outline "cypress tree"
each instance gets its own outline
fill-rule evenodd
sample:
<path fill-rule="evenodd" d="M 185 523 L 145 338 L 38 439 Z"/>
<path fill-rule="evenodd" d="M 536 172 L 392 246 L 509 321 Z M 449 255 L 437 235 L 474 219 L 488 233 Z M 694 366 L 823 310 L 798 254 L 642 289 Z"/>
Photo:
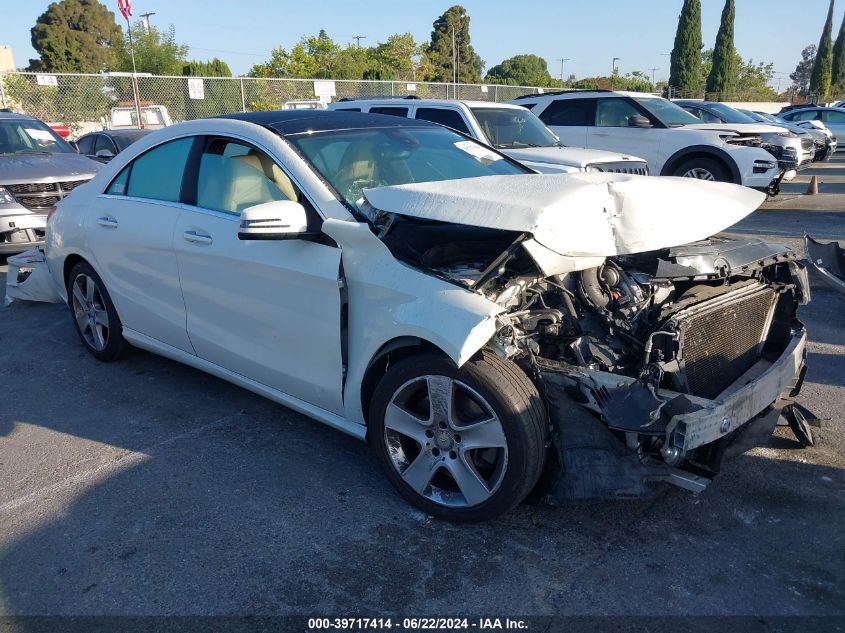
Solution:
<path fill-rule="evenodd" d="M 700 89 L 701 81 L 701 52 L 702 46 L 701 23 L 701 7 L 700 0 L 684 0 L 671 56 L 671 63 L 669 84 L 675 91 L 685 93 L 696 91 Z"/>
<path fill-rule="evenodd" d="M 832 47 L 832 28 L 834 4 L 834 0 L 830 0 L 830 4 L 828 14 L 818 48 L 817 54 L 811 77 L 809 90 L 810 94 L 816 95 L 820 101 L 825 101 L 830 91 L 831 85 L 833 56 Z"/>
<path fill-rule="evenodd" d="M 844 16 L 833 50 L 832 73 L 831 85 L 835 93 L 840 94 L 845 90 L 845 18 Z"/>
<path fill-rule="evenodd" d="M 735 89 L 737 72 L 736 65 L 736 52 L 734 42 L 734 25 L 735 11 L 734 0 L 727 0 L 724 7 L 713 53 L 712 67 L 706 83 L 706 93 L 715 93 L 711 98 L 721 101 Z"/>

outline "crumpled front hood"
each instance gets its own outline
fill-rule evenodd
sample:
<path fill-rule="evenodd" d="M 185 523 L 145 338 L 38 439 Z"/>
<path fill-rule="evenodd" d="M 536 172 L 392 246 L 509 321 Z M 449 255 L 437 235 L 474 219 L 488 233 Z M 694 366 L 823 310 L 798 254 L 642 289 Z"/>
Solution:
<path fill-rule="evenodd" d="M 424 219 L 532 234 L 535 242 L 557 254 L 568 257 L 607 257 L 651 251 L 705 239 L 734 224 L 757 209 L 765 199 L 765 194 L 733 184 L 704 182 L 684 178 L 632 176 L 622 174 L 586 173 L 563 175 L 529 175 L 495 176 L 384 187 L 364 190 L 364 195 L 368 203 L 377 210 Z"/>
<path fill-rule="evenodd" d="M 85 156 L 74 153 L 57 153 L 55 154 L 18 154 L 0 155 L 0 185 L 36 182 L 67 181 L 81 180 L 93 177 L 102 165 Z"/>
<path fill-rule="evenodd" d="M 554 164 L 563 164 L 583 168 L 591 164 L 598 164 L 612 162 L 623 162 L 627 161 L 638 162 L 646 162 L 642 159 L 621 154 L 599 150 L 569 147 L 543 147 L 541 148 L 524 148 L 499 150 L 507 155 L 519 161 Z"/>

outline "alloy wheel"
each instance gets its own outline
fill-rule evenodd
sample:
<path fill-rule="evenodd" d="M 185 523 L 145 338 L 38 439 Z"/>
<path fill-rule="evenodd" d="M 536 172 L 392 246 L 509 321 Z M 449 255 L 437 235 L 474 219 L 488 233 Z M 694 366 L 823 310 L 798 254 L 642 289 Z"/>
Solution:
<path fill-rule="evenodd" d="M 507 468 L 508 448 L 502 423 L 489 404 L 479 393 L 460 381 L 441 375 L 424 375 L 405 383 L 394 392 L 384 414 L 384 440 L 392 465 L 407 485 L 420 495 L 440 505 L 459 508 L 477 506 L 492 497 L 502 482 Z"/>
<path fill-rule="evenodd" d="M 98 352 L 103 351 L 108 343 L 110 327 L 108 315 L 102 295 L 94 279 L 85 274 L 79 274 L 74 280 L 72 287 L 72 307 L 75 320 L 85 342 L 94 350 Z"/>
<path fill-rule="evenodd" d="M 710 181 L 716 181 L 716 179 L 712 173 L 708 170 L 704 168 L 698 167 L 700 168 L 694 168 L 689 170 L 683 174 L 683 177 L 703 180 Z"/>

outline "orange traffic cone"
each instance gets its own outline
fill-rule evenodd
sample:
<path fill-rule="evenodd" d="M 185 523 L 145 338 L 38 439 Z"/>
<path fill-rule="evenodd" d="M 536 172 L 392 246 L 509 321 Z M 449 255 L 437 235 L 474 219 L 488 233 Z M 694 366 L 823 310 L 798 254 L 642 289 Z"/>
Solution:
<path fill-rule="evenodd" d="M 812 176 L 812 177 L 805 195 L 816 195 L 819 193 L 818 186 L 818 176 Z"/>

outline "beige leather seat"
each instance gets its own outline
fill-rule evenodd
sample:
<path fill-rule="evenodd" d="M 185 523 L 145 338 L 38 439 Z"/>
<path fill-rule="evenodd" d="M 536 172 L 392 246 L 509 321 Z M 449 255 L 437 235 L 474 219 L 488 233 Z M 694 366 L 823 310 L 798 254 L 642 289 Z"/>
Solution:
<path fill-rule="evenodd" d="M 378 181 L 378 175 L 375 162 L 373 158 L 373 147 L 367 143 L 353 143 L 345 152 L 340 164 L 344 166 L 340 171 L 336 180 L 342 192 L 348 189 L 357 181 Z"/>
<path fill-rule="evenodd" d="M 247 155 L 231 157 L 233 161 L 237 161 L 242 164 L 248 165 L 262 174 L 274 184 L 284 195 L 289 200 L 294 201 L 298 201 L 298 196 L 290 178 L 269 158 L 251 152 Z"/>

